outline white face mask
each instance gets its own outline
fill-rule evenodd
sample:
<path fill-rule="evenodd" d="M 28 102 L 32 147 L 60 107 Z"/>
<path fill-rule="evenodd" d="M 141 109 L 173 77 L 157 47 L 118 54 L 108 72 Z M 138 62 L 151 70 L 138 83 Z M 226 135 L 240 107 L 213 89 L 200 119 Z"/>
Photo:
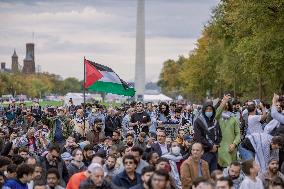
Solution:
<path fill-rule="evenodd" d="M 175 146 L 177 147 L 172 147 L 171 150 L 174 155 L 179 155 L 181 150 L 179 146 Z"/>

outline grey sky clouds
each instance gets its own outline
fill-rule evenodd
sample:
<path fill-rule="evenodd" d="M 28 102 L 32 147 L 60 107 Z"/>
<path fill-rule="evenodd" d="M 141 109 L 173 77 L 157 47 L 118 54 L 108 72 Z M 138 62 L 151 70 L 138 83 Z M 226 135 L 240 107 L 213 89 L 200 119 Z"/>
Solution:
<path fill-rule="evenodd" d="M 82 79 L 83 70 L 82 63 L 83 57 L 85 57 L 111 67 L 125 80 L 130 81 L 134 80 L 135 48 L 136 0 L 89 0 L 79 1 L 75 0 L 71 1 L 63 0 L 40 0 L 42 1 L 30 0 L 22 1 L 0 0 L 0 62 L 6 62 L 10 68 L 12 51 L 15 47 L 19 58 L 20 65 L 22 64 L 25 53 L 25 42 L 35 42 L 35 56 L 36 64 L 41 65 L 42 71 L 47 71 L 51 73 L 60 74 L 63 78 L 70 77 L 75 77 Z M 146 77 L 147 81 L 157 81 L 163 62 L 169 58 L 175 59 L 180 55 L 187 55 L 189 51 L 193 49 L 196 41 L 200 35 L 203 27 L 210 18 L 212 8 L 218 4 L 219 0 L 146 0 Z M 34 39 L 31 37 L 34 31 Z"/>

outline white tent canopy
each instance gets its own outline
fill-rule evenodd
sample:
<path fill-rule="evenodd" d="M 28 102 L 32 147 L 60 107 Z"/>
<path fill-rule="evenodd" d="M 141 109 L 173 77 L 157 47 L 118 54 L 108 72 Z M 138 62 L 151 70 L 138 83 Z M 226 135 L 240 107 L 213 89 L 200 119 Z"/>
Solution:
<path fill-rule="evenodd" d="M 163 94 L 150 94 L 152 95 L 148 94 L 146 94 L 143 96 L 143 100 L 146 102 L 153 102 L 168 101 L 172 101 L 173 99 Z"/>
<path fill-rule="evenodd" d="M 71 99 L 72 97 L 73 104 L 76 105 L 80 105 L 84 102 L 84 98 L 83 93 L 70 93 L 72 92 L 68 93 L 64 96 L 64 105 L 68 105 L 70 97 Z M 86 102 L 90 100 L 94 100 L 101 101 L 102 99 L 101 95 L 99 94 L 94 94 L 86 93 Z"/>
<path fill-rule="evenodd" d="M 84 102 L 83 94 L 81 93 L 67 93 L 64 97 L 64 105 L 68 105 L 69 101 L 69 100 L 71 97 L 74 104 L 75 105 L 82 105 L 80 104 Z"/>

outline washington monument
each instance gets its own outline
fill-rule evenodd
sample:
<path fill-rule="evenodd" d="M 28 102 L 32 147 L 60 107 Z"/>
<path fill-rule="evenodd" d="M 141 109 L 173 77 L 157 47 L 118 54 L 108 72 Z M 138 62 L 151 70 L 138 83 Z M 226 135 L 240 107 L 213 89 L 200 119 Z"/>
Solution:
<path fill-rule="evenodd" d="M 143 98 L 143 96 L 145 88 L 145 0 L 137 0 L 137 16 L 136 35 L 136 51 L 135 70 L 135 84 L 136 94 L 136 98 L 139 99 Z"/>

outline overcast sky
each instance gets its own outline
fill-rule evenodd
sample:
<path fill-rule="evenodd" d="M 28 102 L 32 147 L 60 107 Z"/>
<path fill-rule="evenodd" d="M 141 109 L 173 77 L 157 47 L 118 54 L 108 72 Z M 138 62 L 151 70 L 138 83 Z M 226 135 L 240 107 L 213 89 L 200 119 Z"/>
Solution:
<path fill-rule="evenodd" d="M 117 73 L 126 81 L 134 81 L 136 19 L 137 1 L 135 0 L 60 0 L 44 0 L 40 1 L 32 0 L 19 1 L 7 0 L 0 0 L 0 62 L 6 62 L 7 67 L 11 67 L 11 58 L 14 47 L 19 57 L 19 62 L 22 66 L 25 53 L 25 43 L 30 42 L 35 42 L 35 59 L 36 65 L 41 65 L 41 71 L 46 71 L 60 75 L 64 78 L 69 77 L 76 77 L 83 80 L 83 57 L 111 67 Z M 146 44 L 146 81 L 157 81 L 164 61 L 168 59 L 177 59 L 179 55 L 187 55 L 194 48 L 196 41 L 200 36 L 204 26 L 210 18 L 212 9 L 218 4 L 219 0 L 146 0 L 145 6 Z"/>

